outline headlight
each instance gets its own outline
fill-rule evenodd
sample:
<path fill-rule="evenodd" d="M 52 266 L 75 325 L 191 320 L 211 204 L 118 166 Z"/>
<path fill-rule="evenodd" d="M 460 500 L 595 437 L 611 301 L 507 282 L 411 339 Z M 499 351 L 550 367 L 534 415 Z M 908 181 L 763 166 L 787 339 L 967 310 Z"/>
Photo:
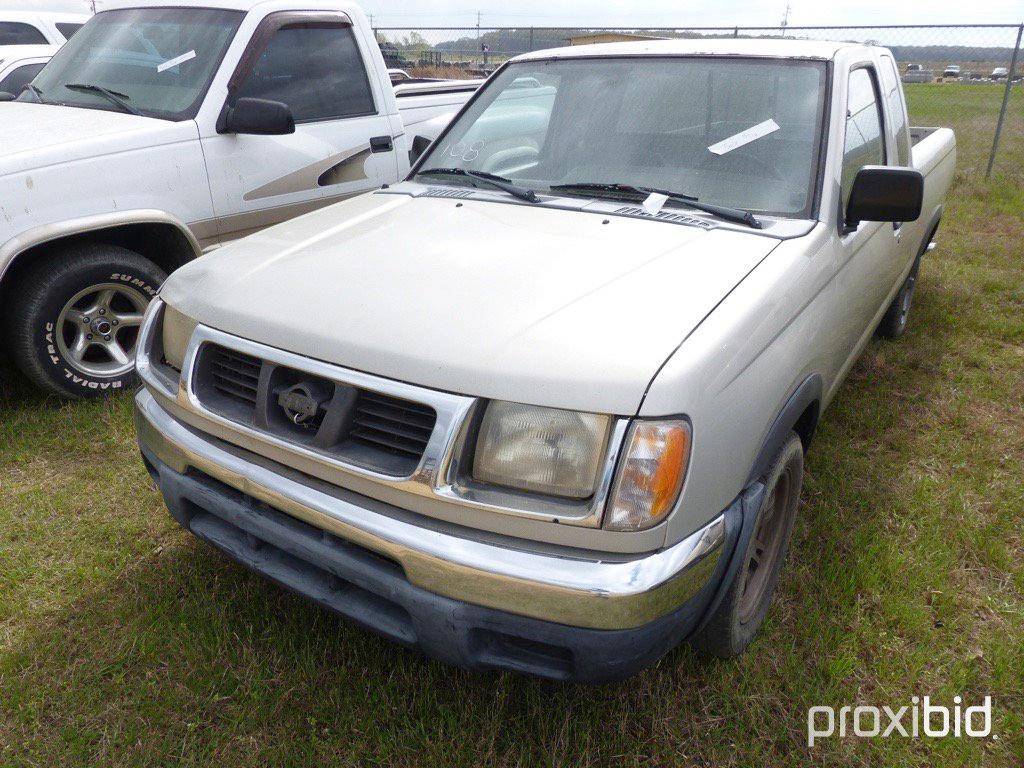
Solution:
<path fill-rule="evenodd" d="M 608 416 L 583 413 L 493 400 L 488 406 L 479 430 L 473 465 L 473 476 L 478 481 L 561 497 L 583 499 L 593 495 L 598 481 L 598 472 L 604 457 L 611 420 Z"/>
<path fill-rule="evenodd" d="M 183 368 L 186 349 L 190 339 L 197 325 L 196 321 L 176 310 L 170 304 L 165 304 L 162 329 L 162 343 L 164 360 L 172 367 L 180 372 Z"/>
<path fill-rule="evenodd" d="M 619 470 L 607 511 L 605 528 L 613 530 L 632 531 L 648 528 L 660 522 L 674 506 L 682 487 L 688 465 L 692 440 L 690 424 L 683 420 L 661 421 L 648 421 L 638 420 L 631 425 L 619 465 Z"/>

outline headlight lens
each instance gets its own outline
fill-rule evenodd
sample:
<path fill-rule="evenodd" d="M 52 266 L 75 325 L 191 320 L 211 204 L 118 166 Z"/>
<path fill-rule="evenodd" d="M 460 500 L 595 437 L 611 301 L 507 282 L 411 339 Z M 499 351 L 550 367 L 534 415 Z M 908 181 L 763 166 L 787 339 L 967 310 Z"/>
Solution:
<path fill-rule="evenodd" d="M 620 468 L 609 504 L 605 525 L 608 530 L 635 531 L 651 527 L 661 521 L 674 506 L 681 490 L 689 461 L 692 438 L 689 422 L 682 420 L 666 421 L 636 421 L 631 425 L 626 441 L 626 448 L 620 461 Z"/>
<path fill-rule="evenodd" d="M 487 407 L 477 438 L 473 469 L 474 478 L 482 482 L 566 498 L 583 499 L 593 495 L 598 481 L 598 473 L 604 457 L 611 420 L 609 416 L 583 413 L 493 400 Z"/>
<path fill-rule="evenodd" d="M 165 362 L 180 372 L 183 368 L 186 349 L 190 339 L 197 325 L 196 321 L 176 310 L 171 306 L 165 303 L 162 330 L 162 343 Z"/>

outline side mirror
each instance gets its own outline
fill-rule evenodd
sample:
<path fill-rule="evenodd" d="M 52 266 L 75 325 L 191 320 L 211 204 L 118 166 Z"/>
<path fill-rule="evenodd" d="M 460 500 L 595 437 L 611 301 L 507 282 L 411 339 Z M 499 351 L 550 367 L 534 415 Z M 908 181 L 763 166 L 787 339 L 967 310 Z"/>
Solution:
<path fill-rule="evenodd" d="M 281 102 L 254 98 L 239 98 L 232 107 L 225 105 L 218 127 L 218 133 L 226 133 L 260 135 L 287 135 L 295 132 L 295 124 L 293 116 L 288 106 Z"/>
<path fill-rule="evenodd" d="M 16 99 L 15 95 L 11 93 L 3 91 L 0 91 L 0 102 L 5 102 L 12 101 Z"/>
<path fill-rule="evenodd" d="M 410 166 L 414 165 L 417 161 L 431 144 L 431 140 L 418 134 L 413 140 L 409 154 L 409 158 Z"/>
<path fill-rule="evenodd" d="M 919 171 L 909 168 L 881 166 L 864 166 L 856 175 L 845 213 L 845 225 L 848 230 L 854 228 L 862 221 L 895 222 L 907 222 L 917 220 L 921 213 L 925 180 Z"/>

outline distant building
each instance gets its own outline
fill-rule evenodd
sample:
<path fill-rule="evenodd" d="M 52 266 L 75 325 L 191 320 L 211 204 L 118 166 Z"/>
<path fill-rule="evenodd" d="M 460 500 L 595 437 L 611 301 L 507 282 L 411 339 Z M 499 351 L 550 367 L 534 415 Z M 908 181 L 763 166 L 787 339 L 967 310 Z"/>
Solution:
<path fill-rule="evenodd" d="M 654 36 L 623 32 L 606 31 L 582 34 L 566 38 L 571 46 L 606 43 L 667 39 L 668 38 Z"/>

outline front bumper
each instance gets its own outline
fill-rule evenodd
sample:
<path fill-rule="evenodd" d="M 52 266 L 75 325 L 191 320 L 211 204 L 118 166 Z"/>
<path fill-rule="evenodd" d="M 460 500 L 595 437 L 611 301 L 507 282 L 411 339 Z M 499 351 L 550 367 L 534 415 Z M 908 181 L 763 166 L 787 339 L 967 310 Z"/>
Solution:
<path fill-rule="evenodd" d="M 441 530 L 415 515 L 327 484 L 197 432 L 170 416 L 144 389 L 136 397 L 136 425 L 142 454 L 173 515 L 183 526 L 243 564 L 385 636 L 447 662 L 471 668 L 507 668 L 553 678 L 599 682 L 624 677 L 648 665 L 688 635 L 699 622 L 723 580 L 744 515 L 742 498 L 707 526 L 673 547 L 637 559 L 618 561 L 526 551 L 523 542 L 484 541 L 451 527 Z"/>

